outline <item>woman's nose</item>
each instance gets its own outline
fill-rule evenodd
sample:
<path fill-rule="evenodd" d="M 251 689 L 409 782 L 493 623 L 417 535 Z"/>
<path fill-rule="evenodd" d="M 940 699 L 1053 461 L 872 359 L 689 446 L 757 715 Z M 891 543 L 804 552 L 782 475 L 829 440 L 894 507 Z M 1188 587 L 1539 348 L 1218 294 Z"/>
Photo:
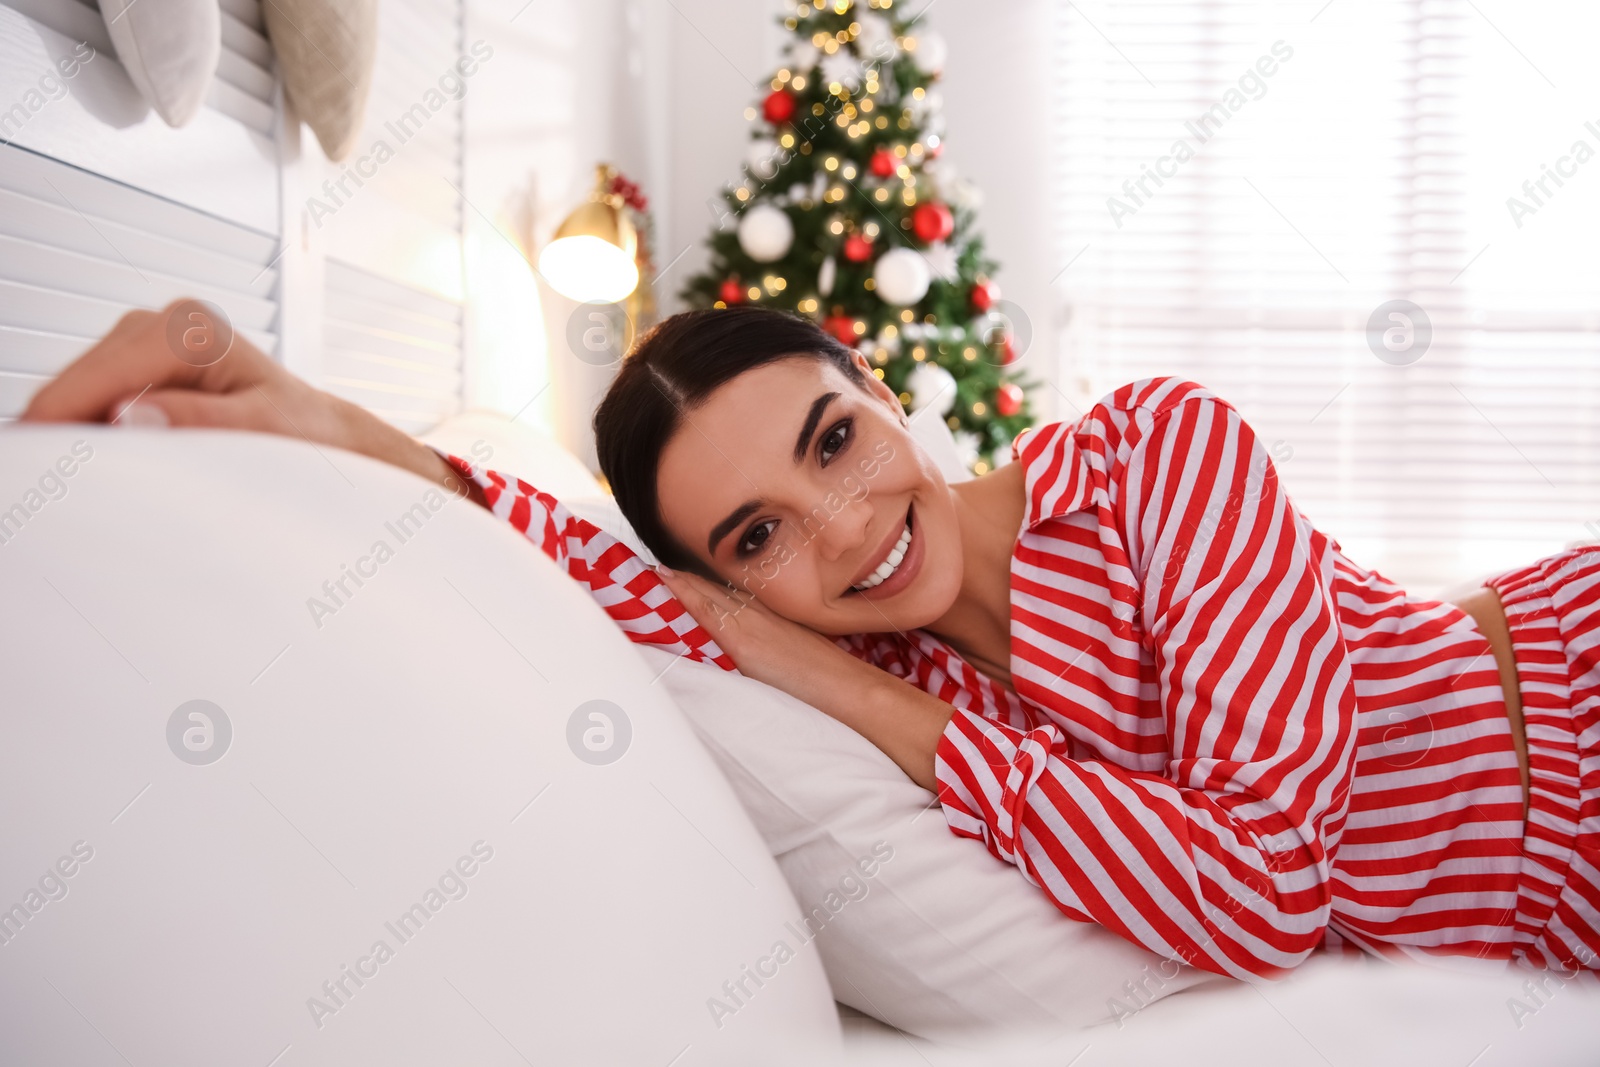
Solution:
<path fill-rule="evenodd" d="M 820 520 L 820 531 L 813 522 L 815 545 L 821 558 L 831 563 L 861 548 L 866 540 L 873 510 L 865 501 L 846 497 L 843 506 L 836 512 L 831 512 L 826 506 L 813 513 L 814 518 Z"/>

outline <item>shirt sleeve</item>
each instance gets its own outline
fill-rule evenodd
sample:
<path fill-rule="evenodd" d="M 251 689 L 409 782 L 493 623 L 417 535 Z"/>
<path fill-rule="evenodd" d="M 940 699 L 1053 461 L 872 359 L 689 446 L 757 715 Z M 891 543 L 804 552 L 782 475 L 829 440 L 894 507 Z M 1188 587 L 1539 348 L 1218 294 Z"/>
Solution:
<path fill-rule="evenodd" d="M 697 661 L 711 663 L 731 672 L 737 670 L 731 659 L 672 594 L 660 577 L 626 544 L 572 512 L 552 496 L 516 478 L 479 466 L 439 448 L 432 448 L 462 476 L 482 488 L 490 512 L 530 540 L 580 584 L 633 642 L 658 646 Z"/>
<path fill-rule="evenodd" d="M 1144 645 L 1154 662 L 1170 746 L 1165 774 L 1138 772 L 1098 759 L 1072 759 L 1061 727 L 1047 722 L 1026 731 L 961 710 L 952 717 L 935 754 L 939 795 L 954 833 L 981 839 L 996 857 L 1014 864 L 1067 915 L 1102 925 L 1147 948 L 1223 975 L 1273 977 L 1303 960 L 1323 942 L 1331 910 L 1331 862 L 1347 815 L 1354 763 L 1356 705 L 1351 665 L 1316 546 L 1326 543 L 1293 506 L 1261 441 L 1233 407 L 1202 387 L 1159 412 L 1135 411 L 1146 430 L 1110 470 L 1112 507 L 1101 506 L 1101 526 L 1115 523 L 1139 586 Z"/>

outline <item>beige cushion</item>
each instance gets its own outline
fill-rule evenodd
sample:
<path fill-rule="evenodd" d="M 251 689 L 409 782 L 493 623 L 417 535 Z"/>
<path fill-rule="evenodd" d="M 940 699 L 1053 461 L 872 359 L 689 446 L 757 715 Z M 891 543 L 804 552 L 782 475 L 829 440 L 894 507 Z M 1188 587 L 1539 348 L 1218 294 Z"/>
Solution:
<path fill-rule="evenodd" d="M 287 95 L 297 114 L 314 132 L 327 158 L 337 161 L 348 159 L 355 146 L 372 83 L 377 39 L 377 0 L 263 0 L 262 10 L 266 28 L 279 61 Z"/>
<path fill-rule="evenodd" d="M 200 109 L 220 59 L 220 14 L 217 0 L 166 0 L 158 4 L 141 3 L 137 0 L 101 0 L 100 9 L 119 60 L 141 95 L 169 126 L 179 127 L 189 122 Z"/>

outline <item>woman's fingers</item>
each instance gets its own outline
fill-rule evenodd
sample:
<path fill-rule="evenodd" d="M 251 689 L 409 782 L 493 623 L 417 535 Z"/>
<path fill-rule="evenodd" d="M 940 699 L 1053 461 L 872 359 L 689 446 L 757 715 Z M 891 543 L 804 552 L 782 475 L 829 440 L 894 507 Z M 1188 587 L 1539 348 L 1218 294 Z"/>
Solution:
<path fill-rule="evenodd" d="M 742 604 L 726 589 L 709 582 L 697 575 L 675 571 L 663 573 L 658 569 L 657 573 L 661 576 L 675 596 L 704 628 L 712 632 L 721 631 L 730 615 L 736 614 Z"/>
<path fill-rule="evenodd" d="M 112 418 L 120 424 L 134 426 L 159 426 L 253 430 L 264 432 L 293 433 L 254 390 L 223 394 L 204 393 L 189 389 L 164 389 L 147 391 L 129 406 L 115 405 Z"/>
<path fill-rule="evenodd" d="M 180 389 L 225 393 L 269 377 L 276 366 L 243 338 L 236 337 L 221 312 L 199 301 L 184 299 L 160 311 L 135 310 L 124 315 L 111 331 L 36 393 L 21 416 L 21 421 L 108 421 L 119 415 L 129 398 L 151 390 Z"/>
<path fill-rule="evenodd" d="M 164 313 L 139 310 L 126 313 L 106 336 L 89 348 L 55 378 L 36 393 L 20 417 L 22 421 L 106 421 L 119 413 L 122 400 L 155 387 L 181 383 L 185 379 L 197 377 L 200 369 L 180 361 L 165 350 L 156 331 Z"/>

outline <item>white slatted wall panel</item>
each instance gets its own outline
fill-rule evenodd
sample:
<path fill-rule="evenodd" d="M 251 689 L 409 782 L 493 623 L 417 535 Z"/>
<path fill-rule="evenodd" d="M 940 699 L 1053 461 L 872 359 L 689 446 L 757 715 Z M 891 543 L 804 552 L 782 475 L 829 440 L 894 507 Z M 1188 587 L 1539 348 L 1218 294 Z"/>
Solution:
<path fill-rule="evenodd" d="M 261 12 L 261 0 L 221 0 L 221 33 L 222 49 L 217 75 L 209 89 L 208 104 L 232 116 L 266 136 L 272 136 L 275 120 L 274 100 L 275 88 L 271 47 L 266 37 Z"/>
<path fill-rule="evenodd" d="M 423 432 L 460 409 L 462 320 L 460 304 L 330 259 L 325 268 L 322 387 L 368 409 L 409 433 Z"/>
<path fill-rule="evenodd" d="M 269 265 L 276 252 L 276 239 L 14 146 L 0 146 L 0 418 L 15 418 L 35 391 L 114 324 L 129 307 L 156 308 L 182 296 L 197 296 L 222 306 L 240 333 L 270 353 L 277 348 L 277 271 Z"/>
<path fill-rule="evenodd" d="M 387 0 L 379 9 L 379 41 L 372 93 L 353 158 L 342 165 L 328 163 L 326 173 L 336 183 L 367 156 L 373 174 L 357 184 L 352 177 L 320 200 L 334 211 L 313 223 L 326 229 L 322 387 L 362 405 L 408 431 L 424 430 L 461 407 L 463 323 L 462 207 L 457 191 L 462 185 L 462 102 L 440 91 L 440 81 L 462 57 L 462 9 L 459 0 Z M 393 154 L 378 163 L 382 148 Z"/>
<path fill-rule="evenodd" d="M 198 296 L 222 306 L 243 336 L 272 354 L 278 349 L 279 187 L 276 139 L 276 84 L 257 0 L 223 0 L 223 53 L 204 108 L 183 130 L 168 129 L 139 98 L 118 61 L 98 7 L 82 0 L 8 0 L 0 6 L 0 107 L 23 101 L 23 111 L 13 109 L 0 154 L 0 419 L 14 419 L 35 391 L 132 308 L 158 308 L 181 296 Z M 42 107 L 27 94 L 63 55 L 82 54 L 81 41 L 93 54 Z"/>

